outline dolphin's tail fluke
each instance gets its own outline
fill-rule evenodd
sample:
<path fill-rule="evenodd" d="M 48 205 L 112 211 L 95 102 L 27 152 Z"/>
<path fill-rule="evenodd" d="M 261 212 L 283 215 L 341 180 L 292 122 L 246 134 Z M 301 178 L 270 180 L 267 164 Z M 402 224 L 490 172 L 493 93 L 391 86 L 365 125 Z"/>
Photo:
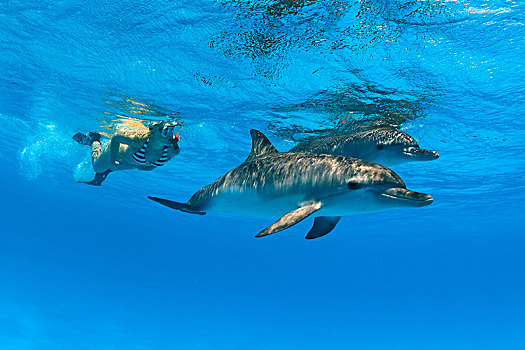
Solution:
<path fill-rule="evenodd" d="M 186 203 L 181 203 L 161 198 L 149 196 L 147 197 L 152 200 L 168 207 L 188 213 L 200 215 L 204 215 L 207 213 L 200 211 L 196 210 L 192 207 Z"/>

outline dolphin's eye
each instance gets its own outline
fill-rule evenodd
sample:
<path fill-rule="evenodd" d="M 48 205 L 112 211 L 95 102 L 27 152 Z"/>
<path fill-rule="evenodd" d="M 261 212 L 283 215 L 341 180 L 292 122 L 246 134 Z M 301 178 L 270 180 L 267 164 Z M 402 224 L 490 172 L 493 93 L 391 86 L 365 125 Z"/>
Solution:
<path fill-rule="evenodd" d="M 382 150 L 384 147 L 384 145 L 377 145 L 377 149 L 380 150 Z"/>
<path fill-rule="evenodd" d="M 348 184 L 347 184 L 349 189 L 351 190 L 355 190 L 360 188 L 362 186 L 359 183 L 355 182 L 348 182 Z"/>

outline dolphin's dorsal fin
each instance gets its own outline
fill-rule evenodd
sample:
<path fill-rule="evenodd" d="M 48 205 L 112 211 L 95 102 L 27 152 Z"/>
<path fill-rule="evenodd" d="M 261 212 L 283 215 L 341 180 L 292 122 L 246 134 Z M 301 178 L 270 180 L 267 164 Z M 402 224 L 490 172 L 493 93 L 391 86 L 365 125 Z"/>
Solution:
<path fill-rule="evenodd" d="M 266 154 L 274 153 L 278 153 L 277 149 L 275 148 L 264 134 L 258 130 L 252 129 L 250 132 L 252 139 L 252 147 L 249 157 L 244 161 L 248 161 Z"/>

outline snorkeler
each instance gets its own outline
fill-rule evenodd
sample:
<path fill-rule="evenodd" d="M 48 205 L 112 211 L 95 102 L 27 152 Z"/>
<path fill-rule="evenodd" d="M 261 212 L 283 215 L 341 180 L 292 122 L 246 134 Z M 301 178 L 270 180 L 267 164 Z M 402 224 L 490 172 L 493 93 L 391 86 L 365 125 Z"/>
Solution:
<path fill-rule="evenodd" d="M 118 132 L 111 136 L 110 140 L 103 148 L 101 142 L 101 135 L 96 132 L 89 132 L 88 134 L 76 133 L 72 138 L 80 144 L 91 146 L 92 165 L 96 174 L 94 179 L 88 182 L 83 182 L 91 185 L 100 186 L 110 172 L 121 170 L 137 169 L 140 170 L 151 170 L 163 165 L 180 152 L 178 142 L 180 138 L 179 134 L 181 123 L 170 121 L 149 122 L 148 130 L 140 131 L 130 131 Z M 179 127 L 179 130 L 175 133 L 175 127 Z"/>

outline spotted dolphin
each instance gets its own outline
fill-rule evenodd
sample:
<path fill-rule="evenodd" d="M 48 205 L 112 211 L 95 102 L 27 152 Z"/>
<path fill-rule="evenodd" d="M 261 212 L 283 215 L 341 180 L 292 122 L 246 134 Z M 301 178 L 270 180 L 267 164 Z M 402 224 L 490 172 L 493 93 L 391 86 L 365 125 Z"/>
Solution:
<path fill-rule="evenodd" d="M 156 197 L 147 197 L 161 204 L 184 212 L 203 215 L 207 212 L 220 212 L 238 215 L 257 216 L 279 219 L 273 224 L 258 233 L 256 237 L 266 236 L 286 229 L 310 216 L 315 217 L 313 226 L 305 238 L 311 239 L 327 235 L 336 225 L 342 216 L 366 212 L 371 212 L 403 207 L 422 207 L 431 204 L 433 200 L 430 195 L 408 190 L 399 176 L 388 168 L 371 162 L 342 156 L 279 152 L 262 133 L 256 130 L 251 130 L 252 148 L 250 155 L 242 164 L 228 172 L 209 185 L 198 190 L 186 204 Z"/>
<path fill-rule="evenodd" d="M 351 134 L 337 135 L 322 137 L 300 143 L 293 147 L 289 152 L 297 153 L 301 152 L 306 153 L 338 155 L 357 158 L 381 164 L 388 167 L 411 161 L 425 161 L 437 159 L 439 155 L 437 152 L 420 148 L 416 140 L 411 136 L 404 132 L 392 127 L 381 127 L 357 132 Z"/>

